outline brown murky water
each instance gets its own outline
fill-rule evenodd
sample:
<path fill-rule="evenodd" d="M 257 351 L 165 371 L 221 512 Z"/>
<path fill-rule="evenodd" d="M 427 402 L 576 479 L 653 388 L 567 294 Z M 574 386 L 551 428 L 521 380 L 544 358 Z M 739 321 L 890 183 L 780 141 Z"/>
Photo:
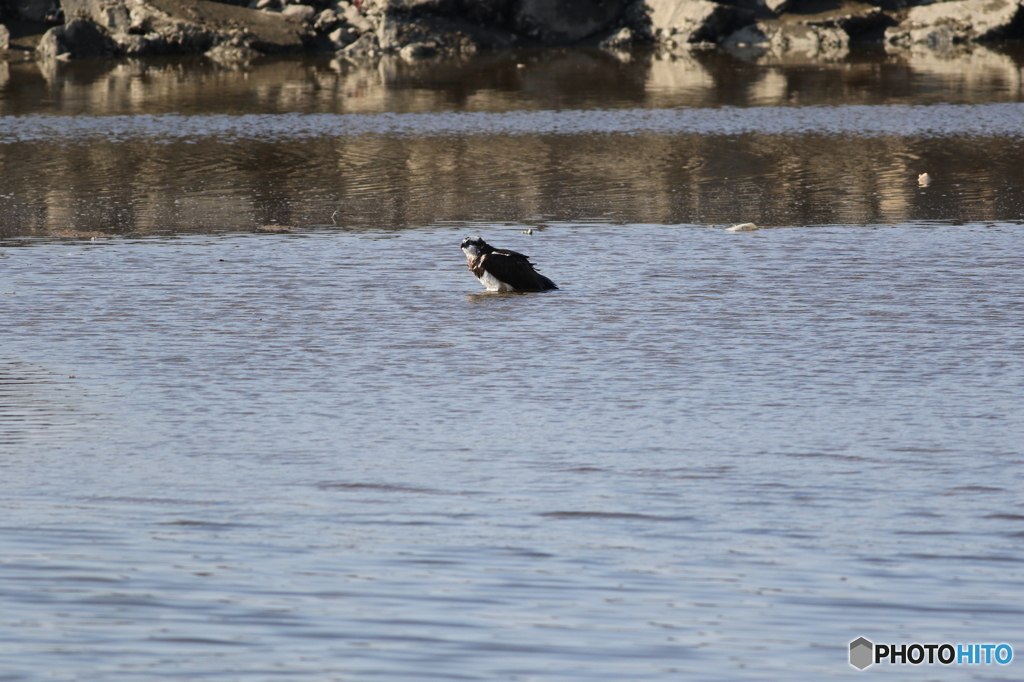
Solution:
<path fill-rule="evenodd" d="M 846 673 L 849 641 L 1019 643 L 1024 582 L 1024 323 L 1021 141 L 1024 133 L 1017 55 L 981 47 L 958 59 L 864 53 L 838 64 L 751 64 L 713 53 L 659 58 L 582 52 L 509 54 L 466 63 L 349 65 L 325 60 L 272 61 L 233 71 L 200 62 L 65 64 L 50 72 L 12 62 L 0 80 L 0 679 L 270 679 L 817 680 Z M 457 246 L 469 233 L 529 254 L 561 288 L 541 295 L 483 295 Z M 1000 680 L 1020 677 L 1012 664 L 905 667 L 902 676 Z M 749 220 L 779 229 L 727 234 L 722 225 Z"/>

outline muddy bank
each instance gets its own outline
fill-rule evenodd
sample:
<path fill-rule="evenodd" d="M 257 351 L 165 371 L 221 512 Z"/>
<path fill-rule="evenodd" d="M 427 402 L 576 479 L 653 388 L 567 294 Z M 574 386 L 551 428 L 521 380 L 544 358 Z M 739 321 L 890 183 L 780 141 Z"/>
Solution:
<path fill-rule="evenodd" d="M 1018 0 L 957 0 L 927 4 L 927 0 L 739 0 L 724 2 L 705 0 L 223 0 L 0 0 L 0 49 L 42 59 L 179 54 L 205 54 L 218 61 L 242 61 L 270 53 L 334 52 L 354 62 L 395 53 L 408 61 L 512 47 L 587 45 L 620 50 L 635 46 L 659 46 L 672 50 L 718 45 L 744 59 L 782 59 L 791 54 L 825 60 L 843 57 L 852 42 L 879 43 L 891 51 L 927 49 L 953 53 L 968 44 L 1024 38 L 1024 13 Z"/>

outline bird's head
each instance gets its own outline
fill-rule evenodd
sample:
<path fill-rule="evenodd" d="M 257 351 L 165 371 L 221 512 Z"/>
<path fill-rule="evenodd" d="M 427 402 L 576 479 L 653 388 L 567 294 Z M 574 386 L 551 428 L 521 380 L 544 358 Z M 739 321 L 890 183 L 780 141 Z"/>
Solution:
<path fill-rule="evenodd" d="M 489 245 L 479 236 L 465 238 L 460 247 L 469 258 L 475 258 L 487 253 L 493 251 L 493 247 Z"/>

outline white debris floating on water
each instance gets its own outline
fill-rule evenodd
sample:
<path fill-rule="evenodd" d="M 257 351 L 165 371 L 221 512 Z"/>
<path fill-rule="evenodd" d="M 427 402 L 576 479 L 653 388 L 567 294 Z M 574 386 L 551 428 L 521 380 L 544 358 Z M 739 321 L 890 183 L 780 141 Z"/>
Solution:
<path fill-rule="evenodd" d="M 755 231 L 759 229 L 757 225 L 753 223 L 743 223 L 741 224 L 737 224 L 727 228 L 725 231 L 730 232 L 738 232 Z"/>
<path fill-rule="evenodd" d="M 930 175 L 926 172 L 918 175 L 918 182 L 919 186 L 923 187 L 927 187 L 932 183 L 932 179 Z"/>

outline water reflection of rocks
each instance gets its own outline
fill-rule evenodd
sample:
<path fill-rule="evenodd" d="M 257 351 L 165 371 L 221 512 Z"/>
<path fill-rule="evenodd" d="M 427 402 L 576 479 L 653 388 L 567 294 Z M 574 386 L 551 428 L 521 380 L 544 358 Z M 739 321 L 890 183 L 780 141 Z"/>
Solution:
<path fill-rule="evenodd" d="M 510 221 L 528 223 L 584 219 L 668 223 L 730 223 L 750 221 L 765 225 L 886 222 L 911 219 L 1004 220 L 1022 216 L 1017 190 L 1024 185 L 1018 138 L 953 136 L 940 138 L 811 134 L 802 135 L 476 134 L 326 137 L 300 141 L 184 139 L 161 142 L 139 139 L 85 143 L 49 138 L 0 143 L 0 229 L 4 235 L 256 228 L 264 224 L 330 225 L 333 212 L 343 226 L 414 226 L 449 221 Z M 330 57 L 260 61 L 238 71 L 196 61 L 69 63 L 44 72 L 33 62 L 12 63 L 0 101 L 0 115 L 243 114 L 436 112 L 698 107 L 1020 102 L 1019 54 L 973 45 L 955 59 L 933 52 L 857 52 L 840 62 L 788 64 L 772 61 L 744 62 L 719 51 L 662 51 L 619 58 L 605 51 L 525 52 L 422 64 L 391 57 L 357 65 Z M 934 184 L 921 188 L 916 178 L 928 171 Z"/>
<path fill-rule="evenodd" d="M 964 45 L 953 53 L 919 48 L 890 53 L 864 48 L 835 61 L 799 58 L 795 52 L 780 60 L 768 52 L 745 61 L 721 50 L 663 50 L 619 53 L 603 50 L 526 51 L 495 53 L 474 58 L 410 63 L 395 55 L 360 63 L 329 57 L 262 59 L 244 66 L 218 64 L 195 58 L 77 62 L 0 62 L 0 116 L 48 109 L 58 114 L 70 102 L 86 113 L 154 113 L 166 111 L 306 111 L 355 112 L 475 110 L 484 111 L 561 107 L 612 106 L 692 106 L 749 105 L 1018 101 L 1021 91 L 1024 50 L 1018 46 Z"/>

